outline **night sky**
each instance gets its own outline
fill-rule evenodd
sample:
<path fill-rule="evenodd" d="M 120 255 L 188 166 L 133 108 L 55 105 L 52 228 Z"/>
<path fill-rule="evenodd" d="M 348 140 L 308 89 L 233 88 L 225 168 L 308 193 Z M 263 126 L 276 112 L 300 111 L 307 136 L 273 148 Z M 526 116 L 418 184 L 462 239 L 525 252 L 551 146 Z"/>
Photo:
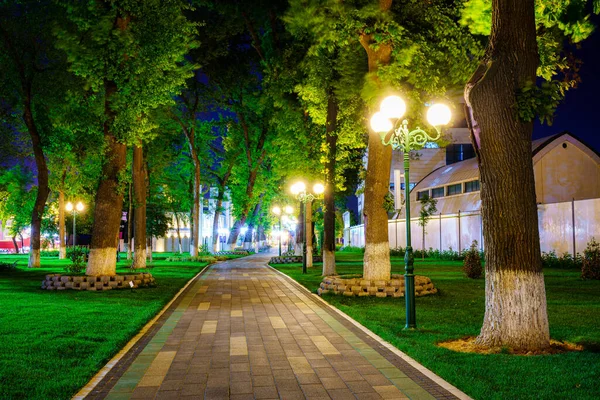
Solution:
<path fill-rule="evenodd" d="M 533 133 L 534 139 L 551 135 L 565 131 L 569 131 L 598 152 L 600 152 L 600 132 L 598 128 L 600 121 L 600 19 L 597 15 L 592 18 L 597 27 L 595 32 L 587 39 L 581 43 L 581 48 L 574 51 L 575 55 L 584 62 L 580 71 L 582 81 L 576 89 L 572 89 L 568 92 L 564 101 L 556 110 L 553 126 L 541 125 L 537 121 Z"/>

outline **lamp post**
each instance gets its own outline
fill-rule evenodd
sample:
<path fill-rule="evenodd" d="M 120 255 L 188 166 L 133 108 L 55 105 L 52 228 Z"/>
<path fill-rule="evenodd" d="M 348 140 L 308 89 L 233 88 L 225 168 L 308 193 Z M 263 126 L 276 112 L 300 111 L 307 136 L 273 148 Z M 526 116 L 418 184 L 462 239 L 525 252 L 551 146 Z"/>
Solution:
<path fill-rule="evenodd" d="M 83 211 L 84 207 L 84 205 L 80 202 L 78 202 L 75 206 L 70 202 L 68 202 L 65 207 L 66 211 L 74 213 L 73 214 L 73 248 L 75 248 L 76 244 L 76 218 L 77 212 L 79 212 Z"/>
<path fill-rule="evenodd" d="M 383 100 L 380 106 L 380 111 L 374 114 L 371 119 L 371 128 L 380 135 L 383 145 L 391 145 L 394 150 L 400 149 L 403 153 L 404 164 L 405 208 L 406 227 L 405 278 L 406 320 L 405 329 L 416 329 L 414 270 L 414 260 L 411 242 L 410 207 L 410 188 L 409 169 L 410 163 L 409 152 L 421 148 L 428 142 L 435 142 L 441 137 L 441 126 L 448 124 L 451 118 L 451 113 L 449 108 L 441 103 L 430 106 L 427 115 L 428 122 L 435 128 L 435 133 L 432 137 L 425 131 L 418 127 L 413 130 L 409 130 L 407 120 L 401 119 L 407 109 L 405 103 L 399 96 L 389 96 Z"/>
<path fill-rule="evenodd" d="M 306 222 L 308 220 L 307 209 L 307 202 L 311 205 L 316 197 L 324 192 L 324 187 L 322 183 L 318 183 L 313 186 L 313 193 L 308 193 L 306 190 L 306 185 L 300 181 L 291 186 L 291 190 L 292 194 L 294 194 L 301 203 L 303 208 L 304 216 L 303 226 L 305 231 L 302 239 L 303 247 L 302 270 L 303 274 L 307 274 L 307 240 L 308 232 Z"/>

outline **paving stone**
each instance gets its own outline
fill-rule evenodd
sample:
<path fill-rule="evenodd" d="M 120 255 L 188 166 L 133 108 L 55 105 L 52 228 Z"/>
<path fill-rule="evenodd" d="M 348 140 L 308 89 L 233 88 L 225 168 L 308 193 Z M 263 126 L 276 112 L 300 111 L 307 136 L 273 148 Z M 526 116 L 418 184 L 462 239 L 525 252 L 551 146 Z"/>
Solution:
<path fill-rule="evenodd" d="M 297 285 L 264 266 L 268 256 L 256 255 L 214 265 L 195 280 L 95 388 L 88 398 L 227 399 L 383 399 L 456 399 L 453 395 L 366 334 L 315 299 Z"/>

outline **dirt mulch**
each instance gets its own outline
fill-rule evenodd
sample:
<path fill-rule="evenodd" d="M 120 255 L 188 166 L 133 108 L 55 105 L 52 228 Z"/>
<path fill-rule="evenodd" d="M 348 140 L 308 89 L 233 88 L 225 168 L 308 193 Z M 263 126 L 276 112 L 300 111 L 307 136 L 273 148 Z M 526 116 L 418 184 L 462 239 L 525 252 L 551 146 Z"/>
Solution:
<path fill-rule="evenodd" d="M 567 342 L 562 342 L 550 339 L 550 347 L 544 350 L 532 352 L 534 351 L 525 352 L 521 351 L 517 351 L 511 348 L 505 347 L 489 347 L 476 344 L 476 337 L 467 337 L 459 339 L 440 342 L 437 343 L 438 346 L 454 351 L 466 353 L 489 354 L 508 354 L 529 356 L 532 355 L 540 355 L 557 354 L 574 351 L 583 351 L 583 346 Z"/>

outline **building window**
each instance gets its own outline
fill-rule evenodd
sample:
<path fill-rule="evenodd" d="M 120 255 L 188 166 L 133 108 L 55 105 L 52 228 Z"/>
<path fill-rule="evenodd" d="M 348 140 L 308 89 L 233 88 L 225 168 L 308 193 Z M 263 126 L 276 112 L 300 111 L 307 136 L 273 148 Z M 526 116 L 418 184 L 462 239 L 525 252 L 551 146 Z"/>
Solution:
<path fill-rule="evenodd" d="M 451 144 L 446 147 L 446 164 L 449 165 L 457 162 L 466 160 L 475 157 L 475 153 L 472 144 Z"/>
<path fill-rule="evenodd" d="M 434 188 L 430 191 L 432 192 L 431 197 L 433 198 L 437 198 L 444 197 L 444 187 L 440 187 L 438 188 Z"/>
<path fill-rule="evenodd" d="M 429 197 L 429 190 L 425 190 L 427 191 L 421 191 L 417 192 L 417 200 L 421 200 L 425 198 L 425 197 Z"/>
<path fill-rule="evenodd" d="M 416 183 L 409 183 L 409 191 L 411 191 L 416 185 Z M 405 184 L 403 181 L 401 184 L 401 190 L 405 190 Z"/>
<path fill-rule="evenodd" d="M 462 192 L 462 184 L 460 183 L 456 184 L 455 184 L 447 186 L 447 190 L 446 195 L 448 196 L 452 195 L 461 194 Z"/>
<path fill-rule="evenodd" d="M 480 189 L 480 182 L 479 180 L 475 180 L 473 181 L 465 182 L 465 188 L 464 192 L 467 193 L 477 191 L 481 190 Z"/>

